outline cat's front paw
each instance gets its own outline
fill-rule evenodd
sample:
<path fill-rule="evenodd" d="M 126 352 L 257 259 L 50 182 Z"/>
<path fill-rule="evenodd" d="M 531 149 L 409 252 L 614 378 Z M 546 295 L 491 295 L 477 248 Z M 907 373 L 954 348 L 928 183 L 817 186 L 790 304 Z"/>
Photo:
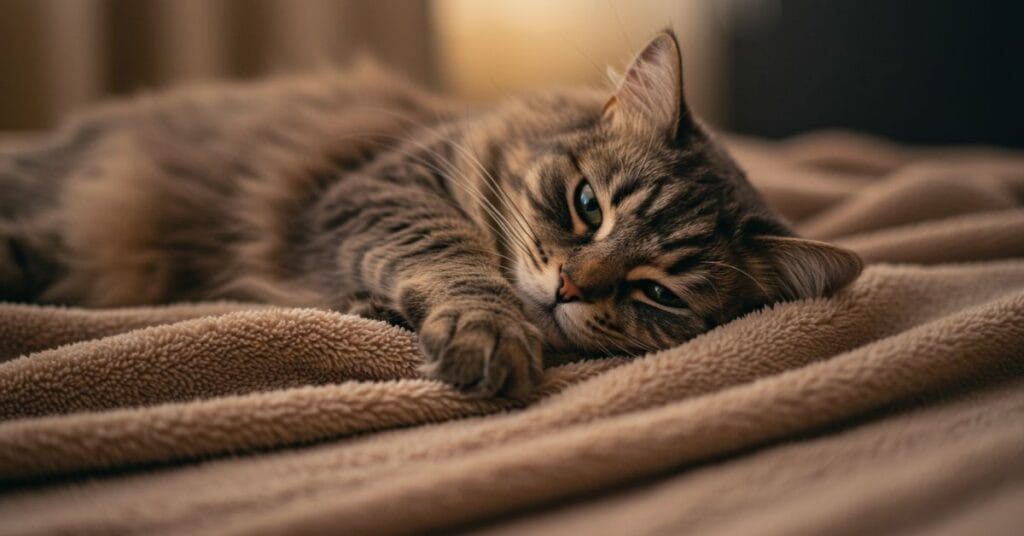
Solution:
<path fill-rule="evenodd" d="M 420 340 L 428 360 L 426 371 L 432 376 L 473 394 L 481 396 L 500 395 L 523 400 L 541 380 L 543 374 L 541 333 L 520 314 L 501 314 L 486 310 L 463 310 L 453 307 L 433 312 L 425 320 L 420 329 Z"/>

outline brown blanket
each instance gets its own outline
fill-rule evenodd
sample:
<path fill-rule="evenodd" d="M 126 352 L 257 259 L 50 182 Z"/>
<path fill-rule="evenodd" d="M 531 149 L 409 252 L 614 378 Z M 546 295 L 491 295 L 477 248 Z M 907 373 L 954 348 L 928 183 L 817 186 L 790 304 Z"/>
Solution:
<path fill-rule="evenodd" d="M 507 401 L 469 399 L 438 383 L 417 377 L 415 335 L 380 323 L 324 311 L 269 308 L 227 303 L 100 311 L 0 304 L 0 534 L 129 533 L 154 534 L 404 533 L 470 527 L 480 531 L 558 533 L 868 533 L 903 530 L 1010 533 L 1018 528 L 1024 501 L 1024 156 L 982 149 L 915 150 L 849 135 L 821 134 L 776 144 L 732 139 L 733 149 L 754 180 L 804 234 L 845 243 L 873 263 L 852 287 L 830 299 L 781 304 L 734 321 L 679 347 L 640 358 L 569 363 L 549 370 L 537 398 L 524 408 Z"/>

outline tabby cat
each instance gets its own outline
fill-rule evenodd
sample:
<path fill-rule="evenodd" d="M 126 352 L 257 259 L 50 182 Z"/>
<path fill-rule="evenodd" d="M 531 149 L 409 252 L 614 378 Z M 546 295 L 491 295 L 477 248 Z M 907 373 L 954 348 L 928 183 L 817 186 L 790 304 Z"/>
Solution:
<path fill-rule="evenodd" d="M 635 353 L 670 347 L 766 303 L 831 294 L 854 279 L 862 268 L 856 254 L 827 244 L 797 238 L 745 179 L 744 174 L 692 115 L 683 98 L 680 50 L 672 32 L 657 35 L 632 62 L 611 95 L 596 90 L 550 91 L 512 99 L 488 109 L 471 109 L 429 94 L 367 65 L 345 73 L 248 85 L 195 88 L 110 106 L 78 119 L 48 141 L 0 155 L 0 300 L 114 306 L 223 298 L 329 308 L 390 320 L 418 331 L 430 374 L 474 394 L 522 397 L 540 380 L 543 351 L 584 354 Z"/>

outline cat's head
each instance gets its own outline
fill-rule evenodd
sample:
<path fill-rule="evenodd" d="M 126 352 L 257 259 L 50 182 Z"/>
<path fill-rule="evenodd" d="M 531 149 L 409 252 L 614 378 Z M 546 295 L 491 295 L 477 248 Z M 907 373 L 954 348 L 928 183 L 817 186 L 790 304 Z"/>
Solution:
<path fill-rule="evenodd" d="M 829 295 L 854 280 L 863 264 L 855 253 L 827 244 L 796 237 L 747 181 L 741 169 L 693 118 L 683 97 L 681 53 L 673 33 L 665 31 L 653 39 L 633 61 L 613 93 L 599 98 L 541 98 L 523 105 L 536 121 L 551 127 L 534 130 L 507 158 L 504 172 L 515 175 L 521 186 L 514 194 L 521 224 L 509 221 L 516 231 L 509 248 L 512 279 L 528 310 L 552 346 L 602 352 L 634 352 L 673 346 L 746 312 L 772 302 Z"/>

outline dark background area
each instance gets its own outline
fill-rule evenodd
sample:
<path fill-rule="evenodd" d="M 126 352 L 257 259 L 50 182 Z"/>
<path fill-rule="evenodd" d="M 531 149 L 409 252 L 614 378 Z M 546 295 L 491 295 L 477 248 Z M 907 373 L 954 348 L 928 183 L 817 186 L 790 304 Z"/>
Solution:
<path fill-rule="evenodd" d="M 879 134 L 903 141 L 923 143 L 984 143 L 1024 147 L 1024 74 L 1024 38 L 1024 9 L 1020 2 L 845 0 L 841 1 L 781 0 L 773 14 L 755 24 L 740 25 L 727 35 L 729 126 L 735 131 L 771 137 L 782 136 L 822 127 L 841 127 Z"/>

